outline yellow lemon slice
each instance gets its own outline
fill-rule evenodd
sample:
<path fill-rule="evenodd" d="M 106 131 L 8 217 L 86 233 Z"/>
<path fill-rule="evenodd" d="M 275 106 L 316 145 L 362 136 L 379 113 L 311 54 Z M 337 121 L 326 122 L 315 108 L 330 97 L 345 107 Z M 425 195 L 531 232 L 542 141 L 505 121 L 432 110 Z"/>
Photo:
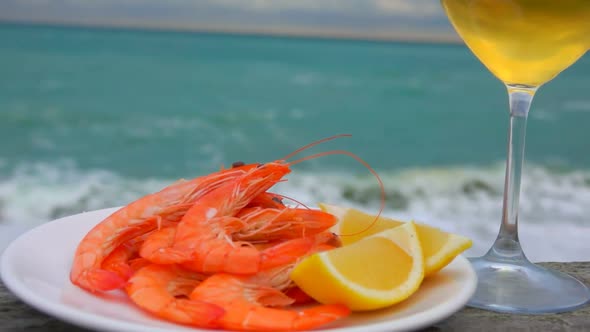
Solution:
<path fill-rule="evenodd" d="M 448 233 L 434 227 L 423 224 L 416 223 L 417 231 L 421 244 L 424 255 L 425 265 L 425 276 L 431 275 L 448 265 L 455 257 L 472 246 L 471 239 L 452 233 Z M 346 245 L 356 242 L 366 237 L 380 232 L 384 230 L 399 226 L 405 223 L 404 222 L 381 216 L 378 219 L 371 227 L 367 229 L 375 219 L 375 215 L 371 215 L 353 208 L 343 207 L 321 203 L 319 205 L 321 210 L 332 214 L 338 218 L 338 222 L 331 230 L 337 234 L 344 234 L 341 238 L 343 244 Z M 349 236 L 346 234 L 354 234 Z"/>
<path fill-rule="evenodd" d="M 418 289 L 424 277 L 424 264 L 422 251 L 414 223 L 411 222 L 364 238 L 352 244 L 335 249 L 315 254 L 305 258 L 295 266 L 291 274 L 291 279 L 306 293 L 321 303 L 328 304 L 339 303 L 347 305 L 351 310 L 369 310 L 381 308 L 403 301 Z"/>

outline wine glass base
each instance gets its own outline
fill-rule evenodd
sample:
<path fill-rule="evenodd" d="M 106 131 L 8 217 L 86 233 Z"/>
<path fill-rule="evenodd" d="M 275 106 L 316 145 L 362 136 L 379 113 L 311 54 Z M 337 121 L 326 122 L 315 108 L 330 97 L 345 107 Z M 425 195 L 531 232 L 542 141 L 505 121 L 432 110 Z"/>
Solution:
<path fill-rule="evenodd" d="M 467 305 L 474 307 L 498 312 L 532 314 L 553 313 L 571 311 L 581 307 L 590 302 L 590 289 L 584 284 L 571 276 L 551 269 L 547 269 L 534 264 L 525 259 L 516 261 L 498 261 L 484 256 L 469 259 L 478 276 L 478 284 L 476 292 Z"/>

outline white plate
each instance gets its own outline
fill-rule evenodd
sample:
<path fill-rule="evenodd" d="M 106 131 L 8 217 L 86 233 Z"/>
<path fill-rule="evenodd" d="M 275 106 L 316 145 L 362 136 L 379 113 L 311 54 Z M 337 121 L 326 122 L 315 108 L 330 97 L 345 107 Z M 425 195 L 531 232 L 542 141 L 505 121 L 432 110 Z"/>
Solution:
<path fill-rule="evenodd" d="M 135 307 L 122 292 L 116 291 L 100 296 L 92 295 L 70 284 L 69 275 L 73 254 L 78 243 L 91 228 L 117 208 L 113 208 L 79 214 L 59 219 L 40 226 L 22 235 L 8 246 L 4 252 L 0 264 L 1 277 L 6 286 L 23 301 L 41 311 L 70 323 L 92 329 L 103 331 L 133 332 L 208 331 L 201 329 L 179 326 L 150 317 Z M 386 309 L 364 313 L 355 313 L 345 319 L 324 327 L 323 331 L 341 332 L 396 331 L 408 331 L 426 327 L 446 318 L 462 308 L 475 291 L 476 285 L 476 276 L 469 262 L 462 256 L 458 256 L 454 261 L 435 276 L 425 280 L 419 291 L 409 299 L 395 306 Z"/>

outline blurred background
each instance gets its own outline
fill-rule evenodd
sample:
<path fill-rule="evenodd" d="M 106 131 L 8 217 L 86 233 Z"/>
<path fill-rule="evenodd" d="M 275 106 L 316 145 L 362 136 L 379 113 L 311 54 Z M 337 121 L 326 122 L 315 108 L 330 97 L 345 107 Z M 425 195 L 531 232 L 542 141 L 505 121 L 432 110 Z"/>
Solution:
<path fill-rule="evenodd" d="M 508 115 L 506 90 L 460 42 L 437 0 L 4 0 L 0 2 L 0 244 L 9 241 L 20 232 L 53 219 L 79 212 L 121 205 L 179 179 L 203 175 L 235 161 L 258 162 L 277 159 L 310 142 L 342 132 L 354 135 L 318 146 L 307 153 L 343 148 L 359 155 L 377 170 L 385 183 L 388 199 L 385 214 L 406 220 L 414 219 L 474 238 L 474 246 L 467 255 L 481 255 L 494 241 L 500 222 Z M 531 260 L 587 260 L 590 219 L 590 58 L 587 54 L 574 65 L 538 91 L 530 117 L 520 219 L 522 244 Z M 377 213 L 380 190 L 374 177 L 354 160 L 343 156 L 330 156 L 301 163 L 277 190 L 315 207 L 318 201 L 353 206 Z"/>

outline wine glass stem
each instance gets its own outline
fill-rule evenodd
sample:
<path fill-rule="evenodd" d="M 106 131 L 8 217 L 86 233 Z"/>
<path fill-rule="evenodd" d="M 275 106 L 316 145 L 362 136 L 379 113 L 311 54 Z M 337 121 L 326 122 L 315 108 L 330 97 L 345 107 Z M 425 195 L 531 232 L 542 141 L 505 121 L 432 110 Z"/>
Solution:
<path fill-rule="evenodd" d="M 503 203 L 502 222 L 498 236 L 492 247 L 486 255 L 489 258 L 502 261 L 527 260 L 520 245 L 518 235 L 518 215 L 520 191 L 521 179 L 524 157 L 526 128 L 528 113 L 537 87 L 507 85 L 509 95 L 510 109 L 510 120 L 508 138 L 508 149 L 506 167 Z"/>

